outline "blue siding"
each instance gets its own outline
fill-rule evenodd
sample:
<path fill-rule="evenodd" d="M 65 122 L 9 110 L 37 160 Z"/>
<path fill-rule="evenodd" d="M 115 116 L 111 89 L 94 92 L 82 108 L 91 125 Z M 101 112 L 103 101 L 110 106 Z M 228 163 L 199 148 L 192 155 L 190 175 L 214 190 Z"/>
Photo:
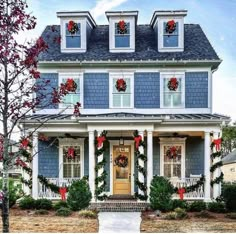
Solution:
<path fill-rule="evenodd" d="M 84 176 L 89 176 L 89 145 L 88 138 L 85 138 L 84 145 Z"/>
<path fill-rule="evenodd" d="M 204 174 L 204 139 L 203 139 L 200 137 L 188 137 L 186 141 L 186 171 L 185 176 L 189 178 L 190 174 L 198 175 L 200 174 Z"/>
<path fill-rule="evenodd" d="M 160 145 L 158 141 L 158 137 L 153 137 L 153 175 L 160 175 Z"/>
<path fill-rule="evenodd" d="M 40 75 L 40 79 L 37 79 L 36 82 L 36 86 L 39 86 L 39 91 L 36 92 L 36 97 L 37 97 L 41 100 L 43 99 L 42 105 L 37 106 L 40 108 L 42 108 L 43 107 L 47 109 L 54 109 L 58 108 L 58 104 L 53 104 L 52 101 L 52 94 L 53 88 L 58 88 L 58 74 L 56 73 L 41 73 Z M 50 80 L 50 83 L 46 84 L 47 79 L 48 80 Z M 45 106 L 46 104 L 46 108 Z"/>
<path fill-rule="evenodd" d="M 59 154 L 58 145 L 54 144 L 52 146 L 48 146 L 52 143 L 53 139 L 49 142 L 39 141 L 38 148 L 39 151 L 38 156 L 38 163 L 39 175 L 42 175 L 46 177 L 54 177 L 58 178 L 59 174 Z"/>
<path fill-rule="evenodd" d="M 208 72 L 186 72 L 185 75 L 185 107 L 188 108 L 207 108 L 208 106 Z"/>
<path fill-rule="evenodd" d="M 85 73 L 84 76 L 84 108 L 91 109 L 91 108 L 96 109 L 101 109 L 99 108 L 105 109 L 109 108 L 109 74 L 107 73 Z"/>
<path fill-rule="evenodd" d="M 134 76 L 134 104 L 135 108 L 159 108 L 160 106 L 160 74 L 158 73 L 135 73 Z"/>

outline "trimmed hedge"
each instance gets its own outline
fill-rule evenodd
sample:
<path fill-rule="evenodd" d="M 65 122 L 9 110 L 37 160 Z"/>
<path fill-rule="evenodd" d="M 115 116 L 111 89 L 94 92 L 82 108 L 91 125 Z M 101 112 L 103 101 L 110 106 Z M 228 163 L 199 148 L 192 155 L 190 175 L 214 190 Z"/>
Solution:
<path fill-rule="evenodd" d="M 53 205 L 52 207 L 52 201 L 44 198 L 36 200 L 35 201 L 35 208 L 39 210 L 41 209 L 45 210 L 49 210 L 52 209 Z"/>
<path fill-rule="evenodd" d="M 188 211 L 196 212 L 200 212 L 201 211 L 206 210 L 207 206 L 206 208 L 206 203 L 202 201 L 196 201 L 192 202 L 189 206 Z"/>
<path fill-rule="evenodd" d="M 26 196 L 22 198 L 19 202 L 19 207 L 24 210 L 25 209 L 35 209 L 35 199 L 30 196 Z"/>
<path fill-rule="evenodd" d="M 226 205 L 226 209 L 229 211 L 234 212 L 236 211 L 236 183 L 232 184 L 223 184 L 222 195 Z"/>

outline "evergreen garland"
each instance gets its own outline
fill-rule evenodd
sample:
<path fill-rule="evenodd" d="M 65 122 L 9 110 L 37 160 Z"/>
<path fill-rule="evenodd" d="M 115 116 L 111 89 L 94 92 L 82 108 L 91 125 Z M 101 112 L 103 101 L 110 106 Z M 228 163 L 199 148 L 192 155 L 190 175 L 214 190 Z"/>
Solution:
<path fill-rule="evenodd" d="M 140 166 L 139 163 L 139 159 L 143 160 L 144 162 L 144 164 L 147 160 L 147 156 L 145 154 L 141 154 L 138 147 L 135 147 L 136 161 L 136 166 L 138 170 L 138 172 L 142 173 L 145 178 L 147 173 L 145 167 Z M 147 200 L 148 196 L 147 195 L 147 187 L 146 182 L 140 182 L 138 178 L 136 178 L 135 183 L 139 189 L 140 190 L 144 193 L 143 194 L 139 194 L 137 191 L 134 196 L 140 200 Z M 134 139 L 138 137 L 141 139 L 138 146 L 140 147 L 141 145 L 144 149 L 145 145 L 144 141 L 140 137 L 137 130 L 135 130 L 133 134 L 134 135 Z"/>
<path fill-rule="evenodd" d="M 220 176 L 216 177 L 215 179 L 211 181 L 211 186 L 215 185 L 213 184 L 218 184 L 222 182 L 223 182 L 224 176 L 223 172 L 221 172 Z"/>
<path fill-rule="evenodd" d="M 219 166 L 220 168 L 223 164 L 222 161 L 220 161 L 216 163 L 211 166 L 210 171 L 212 174 Z"/>
<path fill-rule="evenodd" d="M 108 195 L 104 194 L 106 187 L 106 182 L 107 172 L 103 171 L 104 172 L 100 175 L 96 177 L 95 182 L 96 187 L 95 190 L 95 198 L 101 201 L 105 200 L 108 197 L 106 196 Z M 105 152 L 105 148 L 104 143 L 106 140 L 107 131 L 103 131 L 99 136 L 95 138 L 95 154 L 97 158 Z M 95 167 L 95 170 L 98 174 L 99 169 L 104 168 L 106 164 L 106 160 L 104 158 L 100 163 L 99 161 Z M 102 143 L 103 143 L 101 148 L 100 149 L 99 142 L 102 138 L 103 139 Z M 101 183 L 102 183 L 100 186 L 98 185 Z"/>

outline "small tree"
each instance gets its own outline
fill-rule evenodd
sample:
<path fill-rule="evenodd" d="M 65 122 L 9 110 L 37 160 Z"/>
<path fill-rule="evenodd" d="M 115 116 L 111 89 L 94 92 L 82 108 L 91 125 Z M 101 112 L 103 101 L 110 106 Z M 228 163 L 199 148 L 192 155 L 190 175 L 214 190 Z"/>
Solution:
<path fill-rule="evenodd" d="M 223 140 L 222 145 L 222 150 L 223 156 L 225 156 L 227 155 L 235 149 L 236 149 L 236 123 L 232 124 L 234 125 L 228 126 L 224 126 L 222 130 L 222 136 Z"/>
<path fill-rule="evenodd" d="M 3 194 L 2 203 L 2 210 L 3 232 L 9 232 L 9 186 L 8 171 L 16 164 L 27 169 L 27 164 L 20 159 L 21 150 L 16 153 L 9 153 L 10 140 L 13 132 L 16 128 L 19 121 L 23 120 L 28 115 L 35 111 L 35 108 L 44 108 L 52 103 L 56 104 L 62 101 L 62 97 L 73 91 L 73 80 L 69 79 L 65 84 L 61 84 L 59 88 L 51 87 L 50 93 L 45 93 L 46 87 L 50 87 L 50 80 L 40 80 L 40 73 L 37 68 L 38 64 L 38 55 L 49 48 L 42 37 L 34 42 L 22 44 L 18 43 L 15 37 L 20 31 L 26 31 L 34 29 L 36 24 L 36 18 L 26 12 L 28 6 L 24 0 L 1 0 L 0 3 L 0 87 L 0 122 L 3 132 L 0 138 L 0 158 L 3 163 L 3 171 L 2 190 Z M 37 126 L 27 135 L 23 135 L 18 145 L 22 149 L 27 149 L 34 131 L 46 122 L 42 122 Z M 80 103 L 76 103 L 74 113 L 78 117 L 79 111 Z M 59 38 L 54 38 L 56 42 L 60 42 Z M 37 91 L 37 96 L 32 95 Z"/>

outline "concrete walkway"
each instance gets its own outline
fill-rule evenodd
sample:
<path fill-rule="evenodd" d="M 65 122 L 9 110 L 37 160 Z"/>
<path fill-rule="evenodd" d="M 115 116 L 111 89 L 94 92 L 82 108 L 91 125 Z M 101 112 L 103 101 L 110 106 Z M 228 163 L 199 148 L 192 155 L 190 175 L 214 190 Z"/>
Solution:
<path fill-rule="evenodd" d="M 98 216 L 99 222 L 99 233 L 140 233 L 141 216 L 141 212 L 99 212 Z"/>

